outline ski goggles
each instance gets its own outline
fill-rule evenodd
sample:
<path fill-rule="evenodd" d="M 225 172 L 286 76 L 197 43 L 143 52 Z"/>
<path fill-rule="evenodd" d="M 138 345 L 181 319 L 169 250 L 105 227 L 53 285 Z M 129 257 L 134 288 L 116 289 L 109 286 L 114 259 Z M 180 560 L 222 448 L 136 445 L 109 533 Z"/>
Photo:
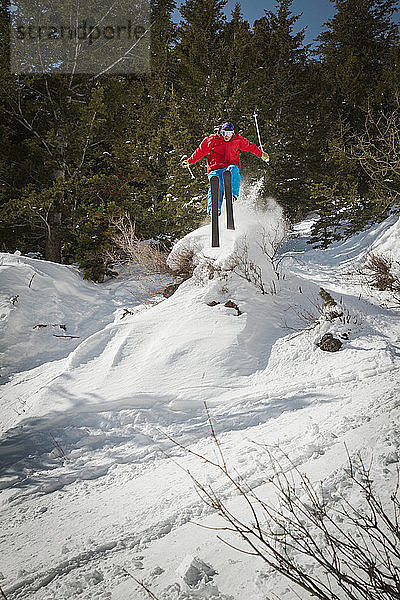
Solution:
<path fill-rule="evenodd" d="M 221 130 L 221 135 L 225 137 L 228 137 L 234 134 L 234 131 L 225 130 Z"/>

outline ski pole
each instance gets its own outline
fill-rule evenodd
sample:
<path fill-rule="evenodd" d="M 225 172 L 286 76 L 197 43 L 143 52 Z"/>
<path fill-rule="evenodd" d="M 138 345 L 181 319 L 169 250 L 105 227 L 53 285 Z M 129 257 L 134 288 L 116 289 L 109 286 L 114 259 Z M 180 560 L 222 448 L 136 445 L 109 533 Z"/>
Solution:
<path fill-rule="evenodd" d="M 187 164 L 187 167 L 188 169 L 192 179 L 195 179 L 195 177 L 191 169 L 189 164 Z M 187 155 L 183 155 L 181 159 L 183 162 L 183 159 L 187 158 Z"/>
<path fill-rule="evenodd" d="M 256 109 L 253 115 L 253 116 L 255 120 L 256 128 L 258 136 L 259 141 L 259 145 L 262 152 L 264 152 L 261 140 L 261 138 L 258 124 L 257 115 Z"/>

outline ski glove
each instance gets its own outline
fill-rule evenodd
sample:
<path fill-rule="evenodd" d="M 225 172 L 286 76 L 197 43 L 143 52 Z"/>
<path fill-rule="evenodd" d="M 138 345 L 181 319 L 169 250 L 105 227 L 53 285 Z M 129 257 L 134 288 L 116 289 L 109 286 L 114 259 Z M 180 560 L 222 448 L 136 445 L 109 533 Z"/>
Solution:
<path fill-rule="evenodd" d="M 261 157 L 264 162 L 268 163 L 270 159 L 269 155 L 267 155 L 269 154 L 263 151 Z"/>
<path fill-rule="evenodd" d="M 181 164 L 182 168 L 187 168 L 189 167 L 189 163 L 187 158 L 184 158 L 181 160 Z"/>

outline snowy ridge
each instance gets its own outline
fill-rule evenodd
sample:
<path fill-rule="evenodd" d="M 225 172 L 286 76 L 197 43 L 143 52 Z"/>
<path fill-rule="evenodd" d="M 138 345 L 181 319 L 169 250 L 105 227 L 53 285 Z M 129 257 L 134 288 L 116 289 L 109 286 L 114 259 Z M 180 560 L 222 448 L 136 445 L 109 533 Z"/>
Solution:
<path fill-rule="evenodd" d="M 334 501 L 340 491 L 346 492 L 346 445 L 351 454 L 361 450 L 374 455 L 377 482 L 384 497 L 389 495 L 400 454 L 399 417 L 399 312 L 389 307 L 387 294 L 367 289 L 353 268 L 371 251 L 388 253 L 398 260 L 400 221 L 394 218 L 324 252 L 308 247 L 306 222 L 285 243 L 279 257 L 279 280 L 262 248 L 282 232 L 283 223 L 279 209 L 271 200 L 270 210 L 262 213 L 251 206 L 258 189 L 253 188 L 235 209 L 236 232 L 223 229 L 221 249 L 210 249 L 210 226 L 202 227 L 179 242 L 173 252 L 191 247 L 196 265 L 194 275 L 171 297 L 147 310 L 132 298 L 133 280 L 111 282 L 104 287 L 82 282 L 72 269 L 23 257 L 2 255 L 4 288 L 2 328 L 11 349 L 4 362 L 11 379 L 2 386 L 2 437 L 0 441 L 3 561 L 0 582 L 8 598 L 114 600 L 145 597 L 123 568 L 144 581 L 160 599 L 262 600 L 272 590 L 283 598 L 292 598 L 288 586 L 259 562 L 223 546 L 212 531 L 197 528 L 191 521 L 215 525 L 216 517 L 201 503 L 185 470 L 209 482 L 231 501 L 232 509 L 243 510 L 239 499 L 222 478 L 176 446 L 165 434 L 201 454 L 213 456 L 214 451 L 203 401 L 207 402 L 225 456 L 250 485 L 268 496 L 267 478 L 272 473 L 264 445 L 278 444 L 314 480 L 324 479 Z M 321 319 L 316 305 L 321 285 L 342 305 L 345 317 L 331 322 Z M 65 322 L 81 331 L 82 339 L 61 340 L 44 331 L 30 330 L 32 322 Z M 232 266 L 243 253 L 260 269 L 266 293 L 238 274 Z M 51 298 L 52 311 L 25 295 L 14 306 L 8 299 L 26 288 L 34 269 L 36 274 L 28 293 Z M 338 353 L 323 352 L 316 344 L 327 331 L 341 338 L 343 345 Z M 20 351 L 29 326 L 29 336 L 24 356 Z M 134 313 L 121 319 L 124 307 Z M 228 299 L 240 309 L 225 307 Z M 61 350 L 54 342 L 70 343 Z M 46 334 L 47 347 L 37 335 Z M 162 284 L 152 280 L 146 289 Z M 315 313 L 315 323 L 304 317 Z"/>

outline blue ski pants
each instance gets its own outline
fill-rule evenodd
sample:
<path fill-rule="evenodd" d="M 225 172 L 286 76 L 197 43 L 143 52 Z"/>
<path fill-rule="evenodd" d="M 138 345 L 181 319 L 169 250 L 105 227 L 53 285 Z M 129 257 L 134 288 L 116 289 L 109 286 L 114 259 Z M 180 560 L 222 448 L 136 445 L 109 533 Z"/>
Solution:
<path fill-rule="evenodd" d="M 209 181 L 213 175 L 217 175 L 219 178 L 219 209 L 220 211 L 223 201 L 223 174 L 225 170 L 229 170 L 232 174 L 232 195 L 236 198 L 238 197 L 241 178 L 238 166 L 236 165 L 229 165 L 228 167 L 214 170 L 208 173 Z M 210 215 L 211 211 L 211 185 L 208 191 L 208 202 L 207 211 Z"/>

